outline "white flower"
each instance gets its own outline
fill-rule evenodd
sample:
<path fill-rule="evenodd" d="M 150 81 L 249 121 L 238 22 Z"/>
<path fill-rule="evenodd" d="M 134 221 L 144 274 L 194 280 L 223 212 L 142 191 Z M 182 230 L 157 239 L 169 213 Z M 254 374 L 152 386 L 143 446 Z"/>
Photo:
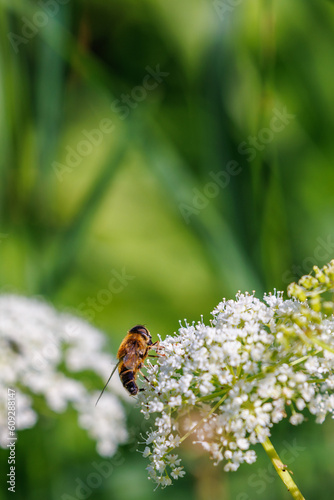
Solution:
<path fill-rule="evenodd" d="M 304 400 L 305 399 L 299 398 L 296 401 L 296 405 L 298 410 L 302 411 L 305 408 L 306 404 Z"/>
<path fill-rule="evenodd" d="M 147 445 L 146 448 L 144 450 L 143 454 L 142 454 L 144 458 L 146 458 L 150 455 L 151 451 L 149 447 Z"/>
<path fill-rule="evenodd" d="M 171 397 L 168 402 L 168 403 L 170 407 L 174 407 L 181 406 L 182 404 L 182 400 L 181 395 L 177 395 L 179 396 L 171 396 Z"/>
<path fill-rule="evenodd" d="M 316 422 L 322 422 L 328 413 L 334 412 L 334 357 L 309 340 L 312 334 L 319 336 L 322 343 L 327 343 L 330 349 L 334 348 L 334 322 L 315 314 L 307 303 L 302 303 L 295 300 L 284 300 L 282 292 L 276 292 L 272 295 L 265 295 L 263 303 L 253 295 L 237 293 L 236 300 L 224 300 L 213 310 L 213 319 L 210 326 L 204 324 L 202 320 L 196 324 L 181 326 L 176 336 L 169 336 L 160 343 L 165 355 L 159 357 L 155 366 L 147 365 L 148 377 L 153 387 L 145 382 L 145 391 L 139 394 L 141 410 L 147 418 L 154 413 L 154 427 L 147 435 L 144 454 L 150 459 L 149 477 L 159 485 L 164 486 L 170 484 L 170 477 L 177 479 L 184 474 L 177 455 L 171 460 L 171 453 L 185 439 L 191 435 L 193 442 L 199 443 L 211 456 L 216 464 L 224 460 L 224 470 L 234 471 L 243 463 L 253 463 L 256 459 L 256 453 L 249 448 L 257 443 L 263 443 L 270 435 L 272 426 L 287 417 L 294 426 L 304 421 L 304 415 L 294 410 L 307 410 L 316 416 Z M 319 377 L 324 381 L 319 384 Z"/>
<path fill-rule="evenodd" d="M 178 479 L 179 477 L 183 477 L 185 474 L 185 470 L 184 472 L 183 467 L 177 467 L 172 470 L 171 475 L 174 479 Z"/>
<path fill-rule="evenodd" d="M 79 423 L 97 443 L 97 451 L 104 456 L 114 454 L 119 444 L 126 441 L 125 413 L 117 395 L 121 387 L 116 376 L 110 383 L 113 393 L 106 392 L 95 409 L 95 405 L 99 392 L 89 392 L 81 381 L 64 374 L 59 367 L 62 363 L 69 372 L 91 371 L 101 378 L 101 388 L 109 374 L 114 361 L 102 351 L 106 340 L 103 334 L 81 319 L 67 314 L 57 312 L 53 307 L 40 300 L 12 295 L 1 295 L 0 300 L 0 395 L 0 427 L 5 430 L 0 432 L 0 446 L 6 446 L 8 441 L 6 420 L 7 416 L 7 387 L 20 388 L 15 390 L 15 399 L 17 407 L 17 416 L 16 427 L 18 431 L 35 425 L 39 416 L 34 409 L 34 394 L 42 397 L 49 408 L 56 413 L 63 413 L 70 404 L 77 412 Z"/>
<path fill-rule="evenodd" d="M 178 457 L 178 456 L 174 454 L 171 454 L 166 456 L 166 460 L 167 460 L 169 464 L 177 466 L 179 465 L 181 461 Z"/>
<path fill-rule="evenodd" d="M 295 413 L 290 417 L 289 422 L 293 425 L 298 425 L 304 421 L 304 415 L 300 413 Z"/>

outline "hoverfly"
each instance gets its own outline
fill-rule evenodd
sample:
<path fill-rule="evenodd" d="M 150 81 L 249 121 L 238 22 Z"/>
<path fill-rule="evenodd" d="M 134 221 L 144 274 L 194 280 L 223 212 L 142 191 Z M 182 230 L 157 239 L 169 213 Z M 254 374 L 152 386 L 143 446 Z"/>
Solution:
<path fill-rule="evenodd" d="M 125 389 L 133 396 L 137 394 L 140 389 L 137 387 L 136 378 L 139 371 L 148 382 L 148 380 L 145 375 L 140 371 L 150 350 L 156 348 L 158 341 L 152 344 L 152 338 L 150 333 L 144 325 L 137 325 L 128 331 L 119 348 L 117 354 L 118 361 L 102 391 L 96 403 L 97 404 L 118 366 L 119 377 Z"/>

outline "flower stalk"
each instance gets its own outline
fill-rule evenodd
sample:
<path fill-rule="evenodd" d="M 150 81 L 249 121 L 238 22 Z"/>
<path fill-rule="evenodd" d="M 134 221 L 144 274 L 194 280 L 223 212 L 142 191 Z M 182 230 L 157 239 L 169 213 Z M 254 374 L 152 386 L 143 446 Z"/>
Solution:
<path fill-rule="evenodd" d="M 292 497 L 296 500 L 306 500 L 302 494 L 295 483 L 286 467 L 282 462 L 273 445 L 268 437 L 267 437 L 265 441 L 261 443 L 263 447 L 271 461 L 276 471 L 283 482 L 287 488 Z"/>

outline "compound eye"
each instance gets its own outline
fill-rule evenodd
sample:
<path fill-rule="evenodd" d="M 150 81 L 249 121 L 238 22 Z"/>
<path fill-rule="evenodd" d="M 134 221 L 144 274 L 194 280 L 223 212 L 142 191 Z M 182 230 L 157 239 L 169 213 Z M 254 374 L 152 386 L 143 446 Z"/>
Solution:
<path fill-rule="evenodd" d="M 152 337 L 150 333 L 146 330 L 141 330 L 142 335 L 146 338 L 148 345 L 151 345 L 152 343 Z"/>
<path fill-rule="evenodd" d="M 135 326 L 128 331 L 131 333 L 140 333 L 145 335 L 149 334 L 148 330 L 142 325 L 137 325 Z"/>

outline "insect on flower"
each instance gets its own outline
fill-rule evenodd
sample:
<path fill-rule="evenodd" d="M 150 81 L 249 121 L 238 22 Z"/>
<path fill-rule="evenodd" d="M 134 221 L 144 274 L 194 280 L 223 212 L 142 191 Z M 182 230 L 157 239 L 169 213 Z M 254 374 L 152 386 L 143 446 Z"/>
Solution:
<path fill-rule="evenodd" d="M 138 372 L 149 382 L 146 376 L 140 371 L 151 349 L 158 349 L 158 341 L 152 343 L 152 338 L 150 332 L 142 325 L 137 325 L 128 331 L 126 336 L 123 340 L 118 350 L 117 357 L 118 361 L 102 391 L 96 403 L 97 404 L 118 366 L 119 377 L 125 389 L 133 396 L 137 394 L 140 389 L 138 387 L 136 383 L 136 379 Z"/>

